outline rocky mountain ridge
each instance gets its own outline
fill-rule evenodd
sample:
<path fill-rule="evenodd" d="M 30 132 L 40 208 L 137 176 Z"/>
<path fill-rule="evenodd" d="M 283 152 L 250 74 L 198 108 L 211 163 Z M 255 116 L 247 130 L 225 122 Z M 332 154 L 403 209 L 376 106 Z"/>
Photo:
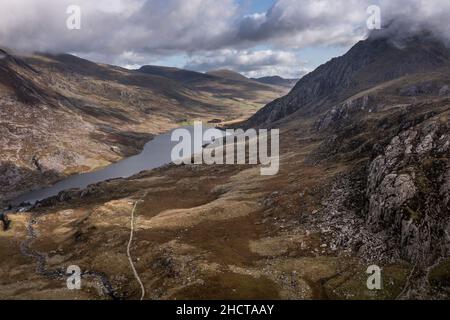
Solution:
<path fill-rule="evenodd" d="M 361 41 L 354 46 L 344 56 L 333 59 L 302 78 L 287 96 L 280 98 L 269 104 L 258 112 L 248 121 L 249 125 L 255 126 L 273 123 L 286 117 L 296 112 L 300 114 L 319 113 L 359 93 L 387 82 L 410 75 L 437 72 L 445 75 L 450 67 L 450 51 L 447 47 L 436 40 L 427 38 L 413 37 L 404 43 L 401 48 L 387 38 L 379 37 L 370 37 L 366 40 Z M 445 90 L 444 84 L 440 89 Z"/>
<path fill-rule="evenodd" d="M 333 230 L 334 246 L 356 251 L 363 258 L 376 264 L 382 261 L 407 261 L 415 266 L 414 275 L 417 281 L 406 288 L 404 294 L 410 297 L 431 297 L 436 293 L 429 288 L 429 271 L 450 256 L 450 206 L 449 202 L 450 170 L 450 101 L 448 87 L 450 83 L 450 49 L 433 39 L 412 37 L 400 48 L 385 38 L 375 37 L 358 43 L 344 56 L 332 60 L 300 80 L 296 86 L 288 95 L 269 104 L 248 121 L 246 125 L 260 127 L 309 127 L 310 132 L 321 137 L 322 141 L 309 156 L 307 162 L 313 165 L 321 163 L 353 163 L 349 172 L 341 177 L 336 177 L 336 182 L 317 218 L 310 222 L 312 227 Z"/>

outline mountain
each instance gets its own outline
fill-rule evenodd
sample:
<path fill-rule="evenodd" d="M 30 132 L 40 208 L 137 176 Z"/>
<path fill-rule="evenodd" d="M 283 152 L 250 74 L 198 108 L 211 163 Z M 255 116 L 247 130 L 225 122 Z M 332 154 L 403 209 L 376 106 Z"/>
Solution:
<path fill-rule="evenodd" d="M 269 76 L 265 77 L 257 78 L 252 78 L 252 80 L 262 83 L 270 85 L 285 87 L 289 88 L 289 89 L 293 88 L 298 81 L 300 79 L 285 79 L 279 76 Z"/>
<path fill-rule="evenodd" d="M 206 72 L 206 74 L 213 76 L 230 80 L 248 82 L 252 80 L 248 78 L 237 72 L 231 71 L 233 70 L 224 69 L 221 69 L 217 70 L 213 70 Z"/>
<path fill-rule="evenodd" d="M 224 85 L 239 85 L 243 86 L 246 85 L 250 88 L 253 88 L 259 90 L 279 93 L 287 91 L 275 87 L 268 83 L 254 81 L 236 72 L 228 70 L 216 70 L 203 73 L 171 67 L 151 66 L 146 65 L 140 68 L 138 71 L 142 73 L 164 77 L 173 80 L 195 87 L 196 86 L 204 85 L 206 83 L 213 83 L 217 86 Z M 249 87 L 250 84 L 254 87 Z"/>
<path fill-rule="evenodd" d="M 130 178 L 105 181 L 81 190 L 69 190 L 44 201 L 29 212 L 10 215 L 10 230 L 0 234 L 1 294 L 17 298 L 105 299 L 109 298 L 140 299 L 141 288 L 131 269 L 125 252 L 130 236 L 130 217 L 135 216 L 135 234 L 131 252 L 135 267 L 146 290 L 145 298 L 174 300 L 195 299 L 448 299 L 450 290 L 450 209 L 450 92 L 449 51 L 443 44 L 429 37 L 413 37 L 401 42 L 387 37 L 374 37 L 358 43 L 345 55 L 334 59 L 302 78 L 289 94 L 270 103 L 244 124 L 248 127 L 280 129 L 280 172 L 273 176 L 261 176 L 259 165 L 171 165 L 138 174 Z M 99 67 L 101 72 L 129 82 L 127 86 L 84 76 L 71 81 L 78 73 L 75 64 L 63 73 L 68 75 L 60 85 L 97 85 L 99 91 L 112 83 L 139 100 L 160 92 L 147 87 L 141 91 L 137 85 L 141 80 L 167 83 L 167 93 L 176 85 L 189 98 L 192 87 L 162 76 L 136 75 L 125 70 Z M 68 265 L 76 265 L 98 278 L 83 277 L 82 290 L 61 290 L 61 281 L 48 276 L 66 270 Z M 60 89 L 46 79 L 35 83 L 31 96 L 51 100 Z M 371 268 L 381 270 L 382 290 L 368 290 L 367 282 Z M 0 128 L 11 139 L 28 128 L 14 125 Z M 25 103 L 19 111 L 9 110 L 16 118 L 39 107 Z M 83 143 L 79 147 L 90 149 L 79 130 L 71 134 Z M 55 140 L 61 150 L 70 146 L 71 140 Z M 37 77 L 30 69 L 20 70 L 23 77 Z M 55 70 L 68 64 L 54 62 Z M 11 153 L 22 153 L 10 143 Z M 59 130 L 72 130 L 69 123 Z M 35 62 L 30 67 L 41 73 Z M 95 66 L 85 65 L 90 74 Z M 9 100 L 2 100 L 2 106 L 8 106 Z M 36 143 L 49 147 L 42 139 Z"/>
<path fill-rule="evenodd" d="M 214 119 L 226 121 L 238 118 L 244 119 L 268 102 L 286 93 L 282 90 L 267 86 L 250 84 L 222 79 L 189 71 L 158 67 L 144 67 L 140 72 L 113 66 L 95 63 L 69 54 L 21 56 L 11 54 L 3 49 L 0 53 L 0 98 L 2 122 L 0 137 L 3 142 L 0 148 L 0 200 L 10 197 L 18 193 L 54 182 L 72 174 L 94 170 L 126 157 L 137 153 L 152 136 L 196 119 L 207 121 Z"/>
<path fill-rule="evenodd" d="M 10 55 L 5 51 L 0 49 L 0 84 L 2 87 L 2 93 L 5 94 L 11 93 L 15 94 L 18 100 L 25 103 L 36 103 L 40 101 L 45 101 L 46 98 L 50 99 L 51 96 L 55 97 L 57 95 L 43 85 L 33 80 L 39 75 L 39 72 L 21 59 Z"/>
<path fill-rule="evenodd" d="M 273 90 L 285 92 L 287 93 L 292 87 L 286 84 L 291 81 L 276 77 L 270 77 L 257 79 L 253 79 L 246 77 L 240 73 L 225 69 L 215 70 L 209 71 L 205 74 L 218 78 L 238 82 L 244 84 L 251 85 L 254 87 L 264 88 L 267 90 Z"/>
<path fill-rule="evenodd" d="M 169 67 L 154 66 L 146 65 L 137 70 L 138 71 L 146 74 L 155 75 L 163 77 L 184 83 L 187 83 L 199 81 L 208 81 L 217 80 L 216 77 L 206 74 L 177 68 Z"/>
<path fill-rule="evenodd" d="M 270 123 L 281 119 L 297 111 L 304 113 L 311 111 L 317 112 L 332 107 L 335 103 L 345 100 L 358 93 L 386 82 L 406 76 L 411 76 L 415 74 L 426 73 L 425 77 L 431 72 L 440 72 L 443 77 L 450 66 L 450 53 L 446 46 L 431 38 L 421 35 L 410 39 L 400 45 L 395 43 L 387 38 L 373 36 L 367 40 L 358 42 L 348 53 L 341 57 L 333 59 L 302 78 L 288 95 L 269 104 L 250 119 L 249 123 L 257 125 Z"/>
<path fill-rule="evenodd" d="M 168 67 L 148 66 L 143 66 L 138 71 L 147 75 L 160 76 L 181 83 L 192 90 L 224 99 L 228 99 L 228 103 L 233 104 L 246 101 L 250 110 L 255 110 L 255 106 L 260 106 L 265 101 L 269 101 L 275 97 L 280 97 L 288 92 L 285 88 L 267 85 L 253 81 L 237 73 L 226 70 L 215 71 L 206 73 L 202 73 L 181 69 Z"/>
<path fill-rule="evenodd" d="M 306 158 L 297 165 L 307 172 L 320 166 L 327 172 L 339 169 L 327 194 L 321 198 L 321 207 L 313 218 L 306 218 L 301 222 L 312 228 L 328 230 L 336 248 L 346 248 L 365 260 L 380 263 L 406 261 L 417 268 L 411 271 L 416 279 L 405 286 L 400 295 L 411 298 L 424 298 L 438 294 L 440 286 L 448 286 L 448 267 L 450 252 L 450 220 L 448 216 L 450 187 L 450 49 L 438 40 L 428 36 L 417 35 L 406 39 L 399 43 L 388 37 L 374 36 L 358 43 L 341 57 L 333 59 L 302 78 L 288 95 L 276 100 L 260 110 L 246 123 L 247 127 L 278 128 L 284 131 L 284 139 L 290 139 L 290 152 L 299 155 L 297 148 L 308 150 Z"/>

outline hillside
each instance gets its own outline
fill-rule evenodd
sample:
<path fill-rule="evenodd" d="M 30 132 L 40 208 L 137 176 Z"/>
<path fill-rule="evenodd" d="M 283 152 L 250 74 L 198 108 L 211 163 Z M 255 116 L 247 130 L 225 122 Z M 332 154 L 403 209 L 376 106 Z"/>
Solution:
<path fill-rule="evenodd" d="M 225 69 L 221 69 L 217 70 L 211 70 L 205 73 L 212 76 L 214 76 L 230 80 L 247 82 L 251 82 L 251 79 L 250 79 L 239 73 L 231 70 Z"/>
<path fill-rule="evenodd" d="M 258 83 L 249 79 L 238 73 L 226 70 L 213 71 L 206 73 L 202 73 L 176 68 L 152 66 L 143 66 L 138 71 L 147 75 L 159 76 L 182 83 L 186 87 L 209 97 L 217 99 L 232 106 L 237 105 L 242 107 L 248 111 L 243 116 L 239 116 L 240 119 L 248 117 L 258 110 L 261 106 L 277 97 L 282 96 L 288 92 L 286 88 Z"/>
<path fill-rule="evenodd" d="M 11 229 L 0 234 L 0 249 L 2 265 L 0 296 L 36 298 L 107 299 L 111 298 L 138 299 L 141 293 L 139 284 L 134 277 L 125 252 L 130 233 L 130 214 L 136 214 L 135 239 L 131 248 L 134 261 L 146 289 L 146 299 L 448 299 L 450 266 L 450 162 L 450 95 L 449 50 L 437 41 L 426 38 L 411 38 L 405 46 L 395 46 L 389 38 L 376 37 L 360 42 L 342 57 L 336 58 L 301 79 L 288 95 L 270 103 L 244 124 L 248 127 L 280 128 L 280 173 L 274 176 L 261 176 L 257 165 L 177 166 L 172 165 L 139 174 L 128 179 L 117 179 L 92 185 L 86 190 L 70 190 L 41 204 L 27 213 L 11 215 Z M 86 286 L 75 292 L 61 291 L 61 279 L 49 276 L 73 263 L 90 272 L 82 278 Z M 382 269 L 383 290 L 367 290 L 367 267 L 375 264 Z M 106 276 L 108 286 L 100 284 L 91 274 Z"/>
<path fill-rule="evenodd" d="M 222 81 L 206 75 L 192 86 L 183 79 L 171 78 L 164 74 L 148 74 L 108 65 L 97 64 L 68 54 L 56 55 L 42 54 L 26 57 L 16 56 L 0 51 L 4 58 L 0 59 L 0 110 L 2 121 L 0 136 L 3 142 L 0 148 L 1 161 L 0 168 L 0 201 L 24 191 L 54 182 L 72 174 L 94 170 L 126 157 L 137 153 L 152 136 L 196 119 L 229 121 L 238 118 L 245 119 L 266 103 L 283 94 L 283 90 L 245 85 L 228 80 Z"/>
<path fill-rule="evenodd" d="M 450 67 L 450 50 L 429 36 L 420 35 L 409 39 L 400 46 L 383 37 L 373 36 L 367 40 L 361 41 L 351 48 L 344 56 L 333 59 L 302 78 L 296 85 L 290 94 L 271 103 L 261 110 L 249 120 L 249 124 L 256 125 L 268 124 L 284 118 L 295 112 L 306 114 L 313 112 L 318 113 L 330 108 L 335 104 L 349 98 L 358 93 L 384 83 L 409 75 L 424 73 L 429 77 L 431 72 L 439 72 L 444 79 Z"/>
<path fill-rule="evenodd" d="M 251 79 L 253 80 L 262 83 L 270 85 L 285 87 L 289 88 L 289 89 L 293 88 L 298 81 L 300 79 L 285 79 L 279 76 L 267 76 L 269 77 L 253 78 Z"/>
<path fill-rule="evenodd" d="M 202 73 L 177 68 L 169 67 L 154 66 L 146 65 L 137 70 L 139 72 L 151 75 L 155 75 L 163 77 L 184 83 L 188 83 L 200 81 L 208 81 L 217 80 L 216 77 L 212 76 Z"/>
<path fill-rule="evenodd" d="M 449 273 L 450 239 L 447 235 L 450 228 L 449 210 L 450 178 L 450 89 L 450 49 L 432 37 L 420 35 L 408 38 L 399 46 L 388 38 L 377 34 L 357 44 L 345 55 L 334 59 L 302 78 L 288 95 L 269 104 L 248 120 L 246 126 L 283 128 L 293 133 L 299 128 L 315 140 L 315 144 L 301 136 L 297 139 L 301 145 L 312 144 L 304 163 L 307 167 L 324 166 L 329 169 L 340 168 L 344 171 L 335 177 L 329 195 L 322 199 L 322 205 L 315 217 L 306 218 L 303 222 L 316 228 L 329 229 L 334 245 L 353 252 L 366 261 L 378 264 L 383 261 L 407 262 L 414 266 L 411 276 L 415 278 L 403 288 L 401 297 L 418 298 L 445 295 L 438 287 L 449 287 L 445 280 Z"/>

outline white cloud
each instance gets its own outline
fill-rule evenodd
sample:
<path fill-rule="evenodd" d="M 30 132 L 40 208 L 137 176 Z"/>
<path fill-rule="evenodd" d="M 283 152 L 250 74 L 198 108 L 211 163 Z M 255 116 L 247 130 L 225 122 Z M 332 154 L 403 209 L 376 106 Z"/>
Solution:
<path fill-rule="evenodd" d="M 249 77 L 258 77 L 274 75 L 279 75 L 288 78 L 297 78 L 306 73 L 305 65 L 294 52 L 284 51 L 262 50 L 252 51 L 254 50 L 245 50 L 226 49 L 207 53 L 194 56 L 190 58 L 185 67 L 189 69 L 203 72 L 216 69 L 229 69 L 243 74 Z"/>
<path fill-rule="evenodd" d="M 386 31 L 390 36 L 400 38 L 425 30 L 430 32 L 436 37 L 442 40 L 449 45 L 450 43 L 450 24 L 447 22 L 450 21 L 450 1 L 446 0 L 426 0 L 396 1 L 380 0 L 385 24 L 391 24 Z"/>

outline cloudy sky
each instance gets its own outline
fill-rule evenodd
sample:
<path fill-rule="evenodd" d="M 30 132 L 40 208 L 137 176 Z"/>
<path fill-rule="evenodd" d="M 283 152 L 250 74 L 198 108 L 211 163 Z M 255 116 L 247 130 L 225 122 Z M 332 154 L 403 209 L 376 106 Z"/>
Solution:
<path fill-rule="evenodd" d="M 439 34 L 449 35 L 450 0 L 235 0 L 7 0 L 0 0 L 0 46 L 23 52 L 39 51 L 54 52 L 69 52 L 91 60 L 134 68 L 147 64 L 173 66 L 200 71 L 222 68 L 227 68 L 253 77 L 277 74 L 286 77 L 299 77 L 333 57 L 343 54 L 353 44 L 367 35 L 367 9 L 371 4 L 380 6 L 383 25 L 394 20 L 402 24 L 404 28 L 414 30 L 425 26 Z M 67 29 L 67 8 L 71 5 L 78 5 L 81 11 L 81 28 L 73 30 Z"/>

